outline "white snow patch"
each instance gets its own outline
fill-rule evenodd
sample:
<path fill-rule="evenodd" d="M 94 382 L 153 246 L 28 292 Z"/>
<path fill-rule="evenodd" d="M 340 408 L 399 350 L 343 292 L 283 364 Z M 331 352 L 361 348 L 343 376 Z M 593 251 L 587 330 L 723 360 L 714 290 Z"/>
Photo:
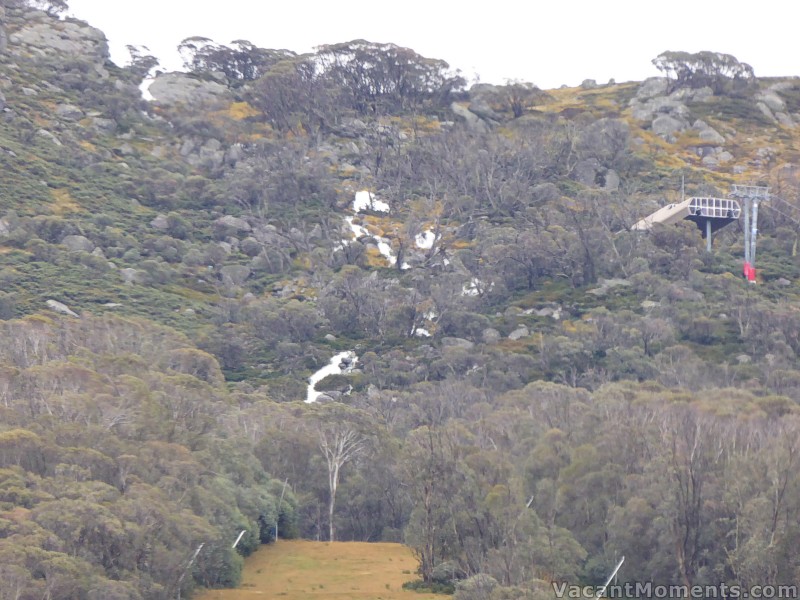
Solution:
<path fill-rule="evenodd" d="M 345 218 L 345 220 L 357 240 L 360 237 L 370 235 L 367 229 L 360 225 L 354 223 L 354 217 L 350 216 Z M 349 241 L 346 242 L 349 244 Z"/>
<path fill-rule="evenodd" d="M 480 281 L 473 278 L 469 284 L 465 284 L 462 288 L 461 295 L 464 296 L 477 296 L 479 293 L 479 287 Z"/>
<path fill-rule="evenodd" d="M 66 305 L 60 302 L 53 299 L 48 299 L 45 304 L 52 310 L 59 313 L 75 317 L 79 316 Z"/>
<path fill-rule="evenodd" d="M 397 263 L 397 259 L 393 253 L 388 239 L 372 234 L 364 227 L 353 222 L 354 217 L 346 217 L 345 220 L 353 233 L 356 239 L 363 236 L 368 236 L 373 238 L 376 242 L 379 251 L 387 260 L 392 267 Z M 410 265 L 404 262 L 401 266 L 402 270 L 410 269 Z M 349 244 L 349 241 L 343 241 L 342 244 Z"/>
<path fill-rule="evenodd" d="M 306 404 L 315 402 L 324 392 L 320 392 L 315 389 L 315 385 L 327 376 L 332 375 L 350 372 L 355 366 L 358 360 L 356 354 L 352 351 L 345 351 L 336 355 L 330 360 L 329 364 L 323 367 L 309 377 L 309 384 L 307 390 Z M 344 365 L 344 370 L 341 366 Z"/>
<path fill-rule="evenodd" d="M 436 239 L 434 232 L 428 230 L 416 235 L 415 242 L 418 248 L 423 249 L 431 249 L 433 246 Z"/>
<path fill-rule="evenodd" d="M 149 77 L 143 80 L 139 87 L 142 97 L 146 101 L 152 101 L 155 99 L 149 91 L 150 85 L 154 82 L 155 78 Z"/>
<path fill-rule="evenodd" d="M 378 199 L 370 192 L 366 190 L 361 190 L 363 191 L 356 192 L 353 204 L 353 211 L 358 212 L 368 209 L 373 211 L 382 212 L 390 212 L 390 206 L 385 202 Z"/>
<path fill-rule="evenodd" d="M 470 282 L 462 287 L 461 296 L 476 296 L 483 291 L 491 290 L 494 284 L 490 282 L 488 286 L 483 282 L 477 278 L 472 278 Z"/>
<path fill-rule="evenodd" d="M 435 320 L 438 316 L 435 310 L 432 309 L 424 313 L 424 315 L 423 315 L 425 319 L 431 321 Z"/>
<path fill-rule="evenodd" d="M 417 328 L 415 331 L 415 335 L 419 337 L 431 337 L 431 334 L 427 329 L 423 328 Z"/>

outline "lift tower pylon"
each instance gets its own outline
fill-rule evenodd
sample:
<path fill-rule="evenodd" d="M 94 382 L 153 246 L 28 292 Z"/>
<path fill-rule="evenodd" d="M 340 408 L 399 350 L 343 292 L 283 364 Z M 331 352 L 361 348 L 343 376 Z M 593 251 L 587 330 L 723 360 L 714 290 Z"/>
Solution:
<path fill-rule="evenodd" d="M 751 284 L 756 282 L 756 272 L 755 267 L 758 215 L 759 204 L 770 199 L 769 187 L 763 186 L 733 185 L 733 190 L 730 195 L 744 200 L 744 256 L 743 275 Z"/>

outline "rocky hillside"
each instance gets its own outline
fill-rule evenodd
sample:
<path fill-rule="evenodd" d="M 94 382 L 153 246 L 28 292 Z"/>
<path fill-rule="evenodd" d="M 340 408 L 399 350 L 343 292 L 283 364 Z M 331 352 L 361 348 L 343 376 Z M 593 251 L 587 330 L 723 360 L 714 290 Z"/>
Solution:
<path fill-rule="evenodd" d="M 600 582 L 621 553 L 629 556 L 627 579 L 649 572 L 662 583 L 785 582 L 797 577 L 797 476 L 800 322 L 798 287 L 800 79 L 764 80 L 727 55 L 668 53 L 656 58 L 664 78 L 542 91 L 531 84 L 470 87 L 445 63 L 396 46 L 359 40 L 319 48 L 313 55 L 191 38 L 183 43 L 190 72 L 160 74 L 150 83 L 151 59 L 138 55 L 124 68 L 110 62 L 104 34 L 86 24 L 8 1 L 0 17 L 0 332 L 0 551 L 24 598 L 168 598 L 181 588 L 235 583 L 242 561 L 226 542 L 246 530 L 241 554 L 268 540 L 275 522 L 306 538 L 405 541 L 419 553 L 423 578 L 469 598 L 484 585 L 524 598 L 544 594 L 547 580 Z M 710 254 L 693 223 L 631 233 L 632 223 L 680 197 L 682 179 L 688 195 L 724 196 L 733 183 L 769 185 L 775 198 L 760 214 L 757 286 L 742 281 L 742 230 L 736 223 L 718 233 Z M 86 529 L 87 514 L 103 510 L 105 528 Z M 171 508 L 158 517 L 140 512 L 144 504 Z M 184 568 L 201 542 L 204 546 L 188 577 Z M 99 581 L 115 594 L 93 595 Z"/>

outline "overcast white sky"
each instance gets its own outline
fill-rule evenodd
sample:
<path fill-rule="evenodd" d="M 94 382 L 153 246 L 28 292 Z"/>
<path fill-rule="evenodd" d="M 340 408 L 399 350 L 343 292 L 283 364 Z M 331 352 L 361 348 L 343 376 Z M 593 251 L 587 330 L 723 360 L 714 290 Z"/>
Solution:
<path fill-rule="evenodd" d="M 216 0 L 69 0 L 72 14 L 103 30 L 109 38 L 114 61 L 123 64 L 127 61 L 126 44 L 146 45 L 167 70 L 181 68 L 176 46 L 189 36 L 205 36 L 223 44 L 242 38 L 262 47 L 308 51 L 317 45 L 360 39 L 408 46 L 424 56 L 444 59 L 470 79 L 478 74 L 483 82 L 501 83 L 508 79 L 528 80 L 545 89 L 578 84 L 585 79 L 628 81 L 659 74 L 649 61 L 665 50 L 711 50 L 731 54 L 754 67 L 757 76 L 800 75 L 796 39 L 800 30 L 800 5 L 791 0 L 763 0 L 747 3 L 736 0 L 672 0 L 666 3 L 643 0 L 568 0 L 485 2 L 413 0 L 390 2 L 359 0 Z"/>

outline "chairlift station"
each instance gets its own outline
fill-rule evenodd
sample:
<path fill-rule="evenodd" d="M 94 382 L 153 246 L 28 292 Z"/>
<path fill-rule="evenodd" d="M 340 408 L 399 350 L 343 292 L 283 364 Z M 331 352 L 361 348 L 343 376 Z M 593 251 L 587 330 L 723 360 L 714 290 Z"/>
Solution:
<path fill-rule="evenodd" d="M 744 200 L 745 204 L 744 212 L 737 199 L 706 197 L 693 197 L 663 207 L 637 222 L 630 229 L 634 231 L 649 231 L 655 224 L 668 225 L 684 220 L 690 220 L 697 224 L 706 240 L 707 251 L 711 253 L 713 233 L 736 221 L 744 214 L 745 252 L 743 274 L 751 282 L 755 281 L 755 263 L 758 209 L 759 202 L 769 200 L 769 187 L 734 185 L 731 195 Z"/>
<path fill-rule="evenodd" d="M 678 203 L 669 204 L 634 224 L 632 230 L 644 231 L 649 230 L 656 224 L 668 225 L 677 223 L 682 220 L 689 220 L 695 222 L 700 229 L 710 248 L 713 233 L 729 224 L 738 220 L 741 214 L 741 208 L 737 200 L 707 197 L 692 197 Z"/>

